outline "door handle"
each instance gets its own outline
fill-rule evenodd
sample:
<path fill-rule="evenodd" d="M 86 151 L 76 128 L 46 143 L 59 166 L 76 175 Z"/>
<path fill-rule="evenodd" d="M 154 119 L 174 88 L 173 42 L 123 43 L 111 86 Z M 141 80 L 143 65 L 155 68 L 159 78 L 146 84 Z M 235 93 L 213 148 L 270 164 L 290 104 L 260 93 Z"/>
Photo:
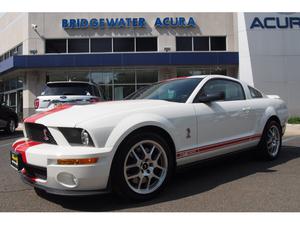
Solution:
<path fill-rule="evenodd" d="M 243 106 L 242 111 L 248 111 L 252 108 L 250 107 L 244 107 Z"/>

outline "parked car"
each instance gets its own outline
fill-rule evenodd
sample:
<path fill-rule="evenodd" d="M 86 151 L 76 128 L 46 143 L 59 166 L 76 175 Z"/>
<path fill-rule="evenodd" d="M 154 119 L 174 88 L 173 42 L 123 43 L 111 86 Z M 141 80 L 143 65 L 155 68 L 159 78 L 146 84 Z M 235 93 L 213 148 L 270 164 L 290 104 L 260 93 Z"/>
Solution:
<path fill-rule="evenodd" d="M 18 126 L 18 117 L 16 113 L 2 102 L 0 102 L 0 129 L 4 129 L 6 133 L 11 134 L 13 134 Z"/>
<path fill-rule="evenodd" d="M 34 106 L 37 112 L 46 111 L 53 108 L 58 105 L 67 103 L 72 104 L 85 104 L 97 102 L 103 100 L 103 96 L 98 88 L 95 84 L 89 82 L 69 81 L 61 81 L 57 82 L 48 82 L 40 96 L 37 97 L 34 102 Z"/>
<path fill-rule="evenodd" d="M 157 83 L 137 92 L 130 100 L 107 102 L 82 106 L 63 105 L 45 113 L 32 116 L 25 120 L 25 139 L 21 139 L 14 143 L 11 153 L 11 164 L 21 172 L 23 180 L 35 187 L 51 193 L 63 195 L 82 195 L 99 193 L 112 190 L 124 197 L 136 200 L 146 200 L 152 198 L 160 192 L 169 182 L 176 167 L 186 165 L 210 158 L 250 148 L 254 148 L 263 157 L 270 160 L 276 159 L 280 152 L 283 134 L 285 130 L 288 114 L 287 105 L 277 96 L 269 97 L 243 82 L 229 77 L 217 75 L 197 76 L 168 80 Z"/>

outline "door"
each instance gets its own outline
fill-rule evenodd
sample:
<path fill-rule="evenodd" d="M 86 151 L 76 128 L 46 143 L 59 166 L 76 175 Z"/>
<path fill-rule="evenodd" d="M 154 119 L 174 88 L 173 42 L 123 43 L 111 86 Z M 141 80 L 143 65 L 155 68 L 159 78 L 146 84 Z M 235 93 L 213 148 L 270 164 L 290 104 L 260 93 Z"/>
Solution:
<path fill-rule="evenodd" d="M 248 103 L 245 99 L 245 94 L 242 85 L 238 82 L 226 79 L 212 79 L 207 81 L 201 89 L 198 96 L 206 96 L 217 93 L 224 92 L 224 100 L 214 101 L 207 103 L 198 103 L 194 101 L 194 107 L 196 112 L 198 127 L 198 143 L 199 147 L 208 146 L 217 146 L 217 149 L 222 149 L 223 143 L 226 148 L 229 142 L 232 144 L 239 139 L 247 137 L 251 134 L 251 122 L 247 119 L 249 115 L 250 107 Z"/>

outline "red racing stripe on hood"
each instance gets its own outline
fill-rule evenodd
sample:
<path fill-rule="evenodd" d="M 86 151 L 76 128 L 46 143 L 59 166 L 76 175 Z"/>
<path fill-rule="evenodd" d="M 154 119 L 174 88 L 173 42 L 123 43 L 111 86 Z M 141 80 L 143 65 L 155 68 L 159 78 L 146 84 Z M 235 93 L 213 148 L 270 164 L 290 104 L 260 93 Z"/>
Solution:
<path fill-rule="evenodd" d="M 65 105 L 58 106 L 48 111 L 39 113 L 29 117 L 24 120 L 24 123 L 35 123 L 37 120 L 46 116 L 54 113 L 57 112 L 67 109 L 73 106 L 69 104 L 65 104 Z"/>
<path fill-rule="evenodd" d="M 16 146 L 15 151 L 21 154 L 22 160 L 25 163 L 27 163 L 26 155 L 25 153 L 28 148 L 41 144 L 40 142 L 30 141 L 25 141 L 25 142 Z"/>
<path fill-rule="evenodd" d="M 13 149 L 15 150 L 17 147 L 18 146 L 25 143 L 27 141 L 25 140 L 19 140 L 15 142 L 14 142 L 12 146 Z"/>

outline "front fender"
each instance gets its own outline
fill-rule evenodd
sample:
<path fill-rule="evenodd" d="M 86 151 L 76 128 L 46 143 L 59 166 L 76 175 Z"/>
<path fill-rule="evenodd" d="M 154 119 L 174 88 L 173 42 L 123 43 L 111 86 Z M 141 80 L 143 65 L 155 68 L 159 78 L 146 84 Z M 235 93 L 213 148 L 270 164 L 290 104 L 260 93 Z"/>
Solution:
<path fill-rule="evenodd" d="M 124 139 L 132 132 L 137 129 L 147 126 L 155 126 L 163 129 L 170 134 L 170 135 L 174 142 L 176 148 L 176 145 L 177 147 L 175 136 L 176 138 L 175 132 L 175 128 L 170 121 L 163 117 L 158 115 L 148 113 L 145 113 L 141 114 L 136 114 L 125 118 L 113 129 L 108 138 L 106 142 L 105 147 L 113 147 L 114 152 L 115 151 Z"/>

